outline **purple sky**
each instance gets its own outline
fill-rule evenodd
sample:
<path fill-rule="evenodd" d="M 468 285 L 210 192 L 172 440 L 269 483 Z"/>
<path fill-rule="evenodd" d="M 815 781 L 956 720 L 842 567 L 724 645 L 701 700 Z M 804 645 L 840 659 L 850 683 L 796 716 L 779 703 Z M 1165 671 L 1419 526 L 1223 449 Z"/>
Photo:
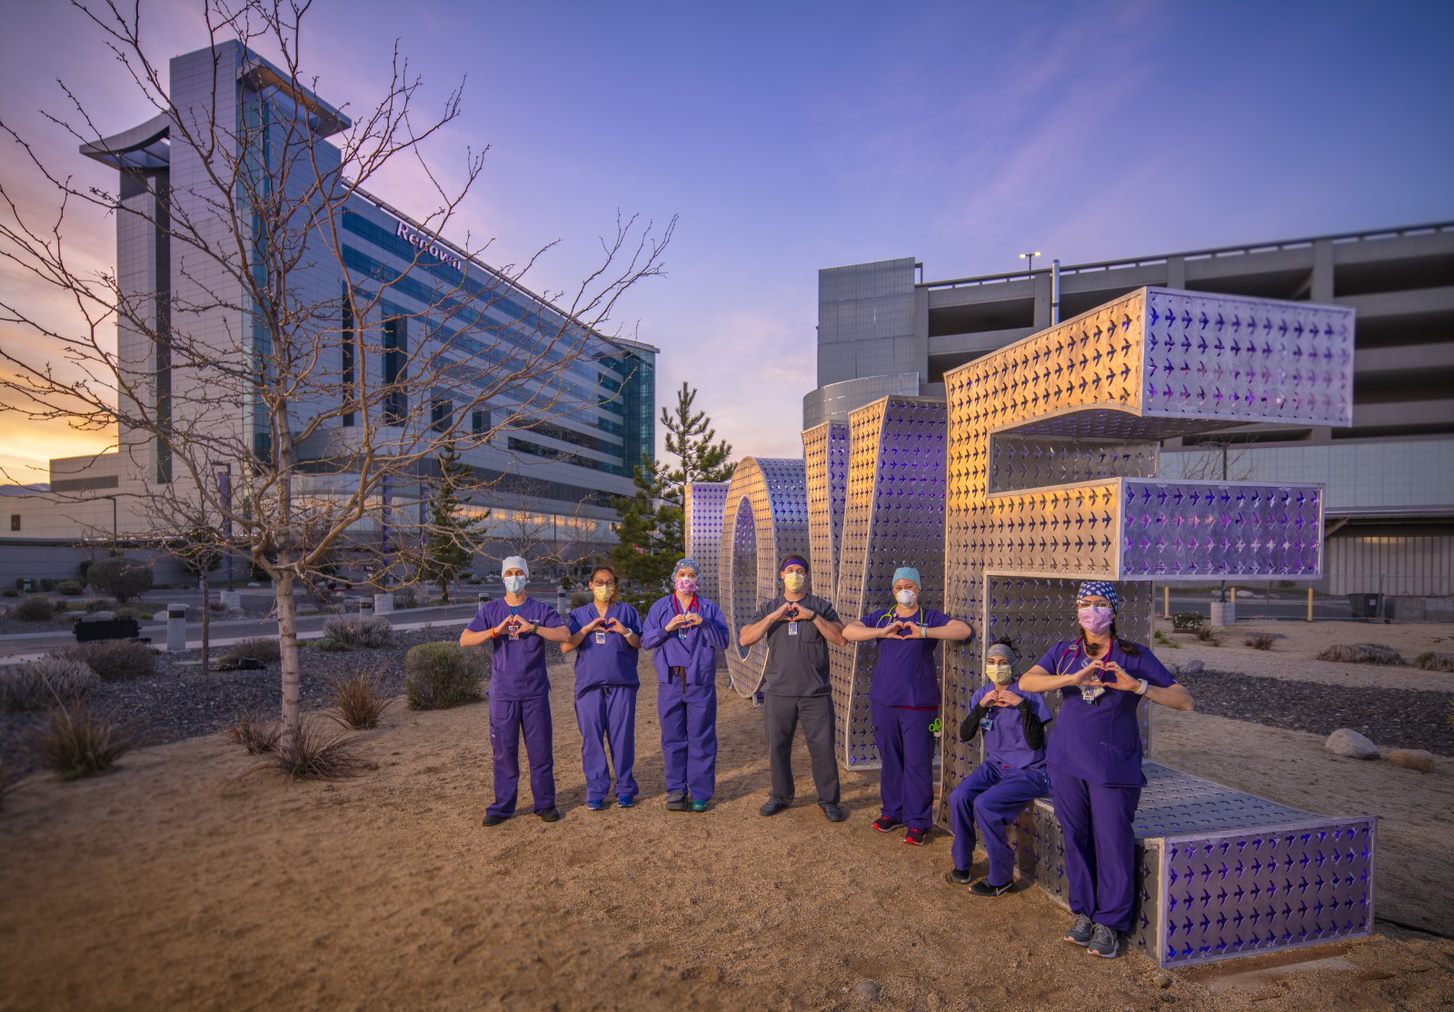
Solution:
<path fill-rule="evenodd" d="M 492 262 L 518 263 L 547 242 L 562 241 L 527 280 L 536 288 L 562 288 L 585 271 L 618 209 L 681 222 L 667 257 L 669 275 L 631 293 L 616 316 L 625 330 L 659 346 L 659 403 L 685 378 L 739 454 L 799 456 L 801 396 L 814 385 L 817 269 L 909 255 L 923 260 L 927 279 L 1016 270 L 1018 250 L 1038 249 L 1067 263 L 1454 218 L 1453 6 L 1446 3 L 972 3 L 512 4 L 317 0 L 303 51 L 324 98 L 357 111 L 380 98 L 394 38 L 426 80 L 422 102 L 433 108 L 465 76 L 465 113 L 428 152 L 447 177 L 462 163 L 465 146 L 492 145 L 485 173 L 450 237 L 493 236 Z M 72 86 L 104 130 L 127 128 L 152 114 L 82 16 L 58 2 L 8 10 L 0 89 L 4 118 L 25 130 L 56 167 L 104 185 L 111 181 L 34 110 L 66 111 L 57 78 Z M 55 426 L 23 425 L 0 413 L 0 467 L 14 468 L 98 445 Z M 144 34 L 161 60 L 205 44 L 196 2 L 143 3 Z M 64 231 L 70 247 L 104 270 L 114 263 L 113 222 L 83 212 Z M 403 167 L 374 192 L 410 213 L 428 213 L 416 173 Z M 0 175 L 24 199 L 45 198 L 6 144 Z M 0 264 L 0 285 L 26 293 L 12 269 Z M 0 324 L 0 340 L 21 340 Z"/>

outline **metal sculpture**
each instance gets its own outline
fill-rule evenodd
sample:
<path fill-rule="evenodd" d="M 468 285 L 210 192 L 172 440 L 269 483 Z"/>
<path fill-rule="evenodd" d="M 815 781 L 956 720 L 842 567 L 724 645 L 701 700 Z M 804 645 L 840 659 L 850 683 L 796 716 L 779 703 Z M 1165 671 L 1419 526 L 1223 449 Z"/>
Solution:
<path fill-rule="evenodd" d="M 683 521 L 686 556 L 694 559 L 698 565 L 698 592 L 707 599 L 720 604 L 719 579 L 722 539 L 722 520 L 729 484 L 725 482 L 695 482 L 686 484 L 684 495 L 684 516 Z"/>

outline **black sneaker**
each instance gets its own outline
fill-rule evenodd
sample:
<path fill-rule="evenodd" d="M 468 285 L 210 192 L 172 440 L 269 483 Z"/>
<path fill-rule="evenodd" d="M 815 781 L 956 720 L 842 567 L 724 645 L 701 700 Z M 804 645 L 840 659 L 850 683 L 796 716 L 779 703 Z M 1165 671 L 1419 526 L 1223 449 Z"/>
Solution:
<path fill-rule="evenodd" d="M 846 815 L 839 805 L 834 803 L 820 803 L 820 806 L 826 819 L 831 822 L 839 822 L 844 821 Z"/>
<path fill-rule="evenodd" d="M 492 827 L 497 826 L 507 821 L 508 817 L 487 812 L 482 820 L 482 825 L 486 827 Z"/>
<path fill-rule="evenodd" d="M 561 814 L 557 808 L 553 806 L 536 813 L 541 820 L 548 823 L 552 823 L 560 820 Z"/>
<path fill-rule="evenodd" d="M 1119 933 L 1112 929 L 1103 925 L 1095 924 L 1091 938 L 1087 947 L 1088 952 L 1095 956 L 1111 959 L 1119 957 L 1121 945 Z"/>
<path fill-rule="evenodd" d="M 759 814 L 765 817 L 774 815 L 785 810 L 789 807 L 789 803 L 773 798 L 771 798 L 761 806 L 759 810 Z"/>
<path fill-rule="evenodd" d="M 972 881 L 972 875 L 970 869 L 964 869 L 954 868 L 945 875 L 945 880 L 951 884 L 958 885 L 970 885 Z"/>
<path fill-rule="evenodd" d="M 874 830 L 881 833 L 886 833 L 890 832 L 894 829 L 900 827 L 902 823 L 887 816 L 880 816 L 870 825 Z"/>
<path fill-rule="evenodd" d="M 666 801 L 666 808 L 670 811 L 686 811 L 688 806 L 688 801 L 685 794 L 669 794 Z"/>
<path fill-rule="evenodd" d="M 1013 886 L 1013 880 L 1002 885 L 991 885 L 986 877 L 974 883 L 971 887 L 973 895 L 991 897 L 999 896 L 1011 890 Z"/>
<path fill-rule="evenodd" d="M 1081 914 L 1076 916 L 1075 921 L 1063 937 L 1066 940 L 1083 947 L 1089 945 L 1094 930 L 1096 926 L 1088 916 Z"/>

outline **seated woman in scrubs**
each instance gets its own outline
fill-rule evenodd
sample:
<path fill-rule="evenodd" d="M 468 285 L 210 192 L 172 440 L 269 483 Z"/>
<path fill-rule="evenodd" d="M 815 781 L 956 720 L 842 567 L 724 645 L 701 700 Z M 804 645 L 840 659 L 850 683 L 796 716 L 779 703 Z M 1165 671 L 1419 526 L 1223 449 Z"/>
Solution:
<path fill-rule="evenodd" d="M 1054 645 L 1019 681 L 1024 692 L 1060 691 L 1062 699 L 1048 750 L 1052 802 L 1063 834 L 1070 904 L 1075 920 L 1064 937 L 1095 955 L 1112 959 L 1120 954 L 1121 936 L 1132 927 L 1135 890 L 1135 843 L 1133 824 L 1142 786 L 1146 781 L 1141 769 L 1143 749 L 1136 711 L 1142 697 L 1177 710 L 1192 710 L 1194 701 L 1146 646 L 1119 639 L 1114 622 L 1119 600 L 1113 583 L 1091 580 L 1080 585 L 1075 602 L 1079 636 Z"/>

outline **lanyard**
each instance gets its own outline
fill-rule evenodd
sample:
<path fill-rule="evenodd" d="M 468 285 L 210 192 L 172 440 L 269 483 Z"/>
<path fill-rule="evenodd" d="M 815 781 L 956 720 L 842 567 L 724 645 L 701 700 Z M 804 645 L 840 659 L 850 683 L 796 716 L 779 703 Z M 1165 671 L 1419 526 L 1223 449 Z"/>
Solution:
<path fill-rule="evenodd" d="M 699 613 L 699 603 L 697 595 L 693 594 L 691 602 L 687 610 L 688 613 Z M 670 598 L 673 607 L 674 615 L 678 615 L 683 614 L 676 594 L 671 594 Z"/>

